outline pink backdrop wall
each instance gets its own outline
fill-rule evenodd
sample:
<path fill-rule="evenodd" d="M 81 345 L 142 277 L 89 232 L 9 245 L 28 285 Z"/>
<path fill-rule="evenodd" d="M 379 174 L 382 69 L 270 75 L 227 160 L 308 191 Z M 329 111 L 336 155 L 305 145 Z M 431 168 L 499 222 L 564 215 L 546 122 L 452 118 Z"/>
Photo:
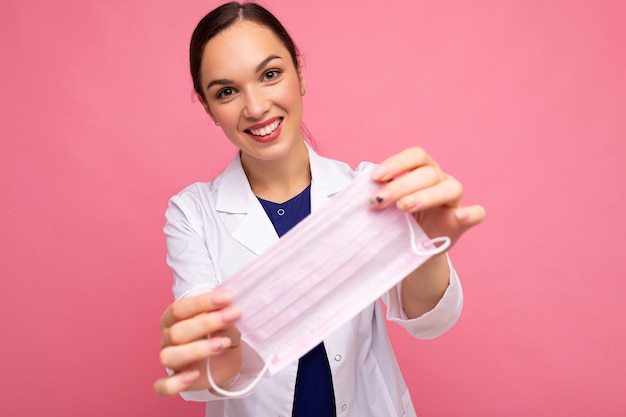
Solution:
<path fill-rule="evenodd" d="M 626 263 L 624 253 L 625 219 L 626 93 L 626 3 L 619 1 L 409 1 L 395 2 L 269 0 L 264 2 L 283 20 L 303 51 L 308 83 L 304 117 L 323 154 L 355 163 L 364 159 L 376 161 L 411 144 L 423 145 L 446 169 L 465 182 L 467 202 L 481 202 L 489 210 L 487 223 L 469 233 L 451 252 L 467 293 L 464 314 L 454 329 L 436 341 L 415 341 L 390 326 L 404 373 L 420 416 L 622 416 L 626 411 Z M 155 397 L 151 383 L 164 372 L 157 362 L 159 338 L 158 318 L 170 299 L 171 277 L 164 260 L 163 215 L 168 197 L 193 181 L 211 179 L 228 161 L 234 150 L 193 100 L 186 64 L 187 41 L 196 22 L 216 3 L 195 1 L 10 1 L 0 4 L 0 111 L 0 183 L 2 230 L 0 241 L 0 309 L 1 343 L 0 414 L 4 416 L 201 416 L 203 405 Z"/>

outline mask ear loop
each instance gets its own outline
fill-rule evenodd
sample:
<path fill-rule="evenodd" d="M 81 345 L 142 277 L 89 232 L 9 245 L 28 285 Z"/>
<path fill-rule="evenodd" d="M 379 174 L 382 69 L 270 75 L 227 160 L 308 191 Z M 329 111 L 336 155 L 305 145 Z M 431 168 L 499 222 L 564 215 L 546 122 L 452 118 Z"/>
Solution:
<path fill-rule="evenodd" d="M 412 215 L 405 213 L 405 217 L 409 226 L 411 246 L 413 252 L 418 255 L 425 256 L 433 256 L 441 253 L 448 249 L 451 243 L 451 239 L 449 237 L 445 236 L 438 237 L 421 242 L 422 247 L 426 248 L 426 250 L 421 250 L 417 247 L 416 238 L 416 233 L 415 229 L 416 225 L 415 220 Z"/>
<path fill-rule="evenodd" d="M 241 397 L 246 395 L 250 393 L 259 383 L 266 372 L 269 366 L 269 361 L 266 362 L 263 368 L 257 377 L 248 385 L 241 390 L 233 391 L 229 391 L 222 388 L 218 387 L 212 377 L 210 369 L 210 358 L 207 358 L 207 377 L 212 389 L 216 392 L 224 396 L 229 397 Z"/>

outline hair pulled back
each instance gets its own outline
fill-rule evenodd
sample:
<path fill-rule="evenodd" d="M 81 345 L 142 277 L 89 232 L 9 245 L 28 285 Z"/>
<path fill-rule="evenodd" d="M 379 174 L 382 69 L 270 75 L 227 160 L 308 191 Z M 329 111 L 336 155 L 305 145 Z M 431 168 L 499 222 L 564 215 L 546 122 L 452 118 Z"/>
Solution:
<path fill-rule="evenodd" d="M 218 7 L 210 12 L 199 22 L 192 35 L 190 45 L 190 70 L 193 82 L 194 90 L 206 101 L 204 90 L 200 82 L 200 73 L 203 51 L 207 42 L 222 31 L 237 22 L 245 20 L 255 22 L 271 30 L 286 48 L 291 56 L 294 66 L 297 70 L 299 53 L 291 37 L 277 18 L 266 9 L 255 3 L 247 3 L 229 2 Z"/>

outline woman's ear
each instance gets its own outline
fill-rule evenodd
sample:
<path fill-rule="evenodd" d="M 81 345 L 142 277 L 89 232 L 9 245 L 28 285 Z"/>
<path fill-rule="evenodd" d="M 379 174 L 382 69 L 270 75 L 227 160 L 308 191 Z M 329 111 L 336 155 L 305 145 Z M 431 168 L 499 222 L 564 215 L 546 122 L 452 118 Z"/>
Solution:
<path fill-rule="evenodd" d="M 298 61 L 297 74 L 299 79 L 301 95 L 304 96 L 306 92 L 306 80 L 303 68 L 302 63 L 299 57 L 298 56 L 297 63 Z"/>
<path fill-rule="evenodd" d="M 212 113 L 208 104 L 205 100 L 200 94 L 196 93 L 197 100 L 201 103 L 205 111 L 213 121 L 217 126 L 218 124 L 218 123 Z"/>

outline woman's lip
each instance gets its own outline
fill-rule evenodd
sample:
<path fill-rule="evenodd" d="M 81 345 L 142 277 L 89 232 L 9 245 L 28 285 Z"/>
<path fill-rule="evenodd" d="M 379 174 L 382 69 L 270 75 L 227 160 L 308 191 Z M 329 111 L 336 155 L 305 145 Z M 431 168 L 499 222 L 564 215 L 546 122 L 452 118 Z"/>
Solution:
<path fill-rule="evenodd" d="M 262 144 L 266 144 L 272 142 L 277 139 L 280 135 L 282 128 L 283 124 L 281 123 L 274 131 L 269 134 L 265 136 L 259 136 L 253 135 L 250 131 L 246 130 L 245 133 L 251 138 L 255 141 Z"/>
<path fill-rule="evenodd" d="M 276 117 L 269 119 L 266 121 L 253 125 L 249 126 L 244 130 L 256 129 L 260 129 L 271 124 L 272 123 L 281 118 L 280 116 L 276 116 Z"/>

